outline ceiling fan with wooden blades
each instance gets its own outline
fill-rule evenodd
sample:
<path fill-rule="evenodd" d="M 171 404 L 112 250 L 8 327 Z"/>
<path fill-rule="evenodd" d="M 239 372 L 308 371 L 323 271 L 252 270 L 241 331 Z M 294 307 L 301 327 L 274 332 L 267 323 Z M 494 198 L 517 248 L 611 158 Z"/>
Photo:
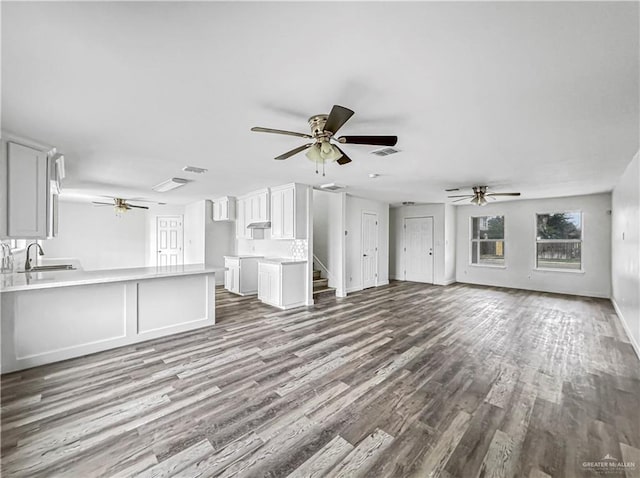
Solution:
<path fill-rule="evenodd" d="M 111 206 L 115 208 L 116 213 L 123 213 L 133 208 L 144 209 L 149 209 L 149 206 L 136 205 L 128 203 L 128 199 L 113 197 L 113 202 L 106 202 L 92 201 L 93 204 L 97 206 Z M 131 199 L 137 201 L 139 199 Z"/>
<path fill-rule="evenodd" d="M 304 138 L 312 141 L 273 158 L 277 160 L 283 160 L 293 156 L 307 149 L 306 157 L 316 163 L 316 173 L 318 162 L 324 164 L 329 161 L 335 161 L 341 165 L 349 163 L 352 159 L 337 145 L 350 144 L 385 146 L 395 146 L 398 140 L 397 136 L 335 136 L 338 131 L 354 114 L 352 110 L 339 105 L 334 105 L 329 115 L 321 114 L 310 117 L 308 121 L 311 130 L 310 134 L 261 127 L 252 127 L 251 131 L 286 135 Z"/>
<path fill-rule="evenodd" d="M 447 198 L 457 198 L 452 202 L 455 203 L 467 200 L 473 204 L 480 206 L 484 206 L 488 203 L 487 199 L 495 200 L 497 196 L 520 196 L 521 192 L 498 193 L 488 192 L 488 186 L 473 186 L 472 188 L 473 194 L 461 195 L 451 195 Z M 444 191 L 450 192 L 458 190 L 460 188 L 451 188 Z"/>

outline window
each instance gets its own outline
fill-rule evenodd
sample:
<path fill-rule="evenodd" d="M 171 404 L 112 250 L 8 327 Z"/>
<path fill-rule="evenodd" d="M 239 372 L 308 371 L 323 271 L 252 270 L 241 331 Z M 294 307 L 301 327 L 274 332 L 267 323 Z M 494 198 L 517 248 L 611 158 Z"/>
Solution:
<path fill-rule="evenodd" d="M 581 256 L 582 244 L 582 214 L 578 212 L 561 212 L 563 213 L 541 214 L 536 215 L 537 232 L 536 247 L 536 267 L 540 269 L 571 270 L 582 270 Z"/>
<path fill-rule="evenodd" d="M 471 256 L 471 263 L 476 265 L 497 266 L 505 266 L 504 250 L 505 246 L 504 241 L 504 216 L 484 216 L 482 217 L 472 217 Z"/>
<path fill-rule="evenodd" d="M 27 244 L 27 240 L 25 239 L 11 239 L 7 242 L 12 251 L 20 250 L 25 249 Z"/>

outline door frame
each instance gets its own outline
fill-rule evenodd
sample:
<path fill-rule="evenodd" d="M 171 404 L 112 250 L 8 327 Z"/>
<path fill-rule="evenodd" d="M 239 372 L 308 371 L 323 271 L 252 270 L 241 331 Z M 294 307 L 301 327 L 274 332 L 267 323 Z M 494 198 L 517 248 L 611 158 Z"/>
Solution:
<path fill-rule="evenodd" d="M 181 264 L 179 265 L 184 265 L 184 215 L 179 215 L 174 214 L 172 215 L 156 215 L 155 240 L 155 245 L 154 243 L 155 251 L 155 264 L 158 268 L 159 246 L 158 242 L 159 240 L 159 218 L 179 218 L 181 226 L 181 231 L 182 239 L 181 237 L 182 246 L 180 251 L 181 259 Z"/>
<path fill-rule="evenodd" d="M 403 280 L 407 281 L 406 277 L 407 253 L 407 247 L 406 224 L 407 219 L 431 219 L 432 231 L 431 230 L 432 240 L 432 253 L 431 258 L 432 282 L 424 282 L 430 284 L 435 284 L 435 246 L 434 242 L 435 234 L 435 220 L 434 216 L 426 215 L 421 215 L 419 216 L 407 216 L 403 217 Z"/>
<path fill-rule="evenodd" d="M 365 288 L 364 266 L 364 237 L 365 239 L 364 230 L 364 223 L 365 225 L 364 216 L 367 215 L 371 215 L 375 217 L 375 227 L 376 231 L 375 238 L 375 254 L 374 269 L 375 267 L 374 276 L 374 284 L 372 287 L 378 287 L 379 258 L 379 220 L 377 212 L 368 210 L 361 210 L 361 230 L 360 257 L 361 267 L 362 287 L 363 291 Z"/>

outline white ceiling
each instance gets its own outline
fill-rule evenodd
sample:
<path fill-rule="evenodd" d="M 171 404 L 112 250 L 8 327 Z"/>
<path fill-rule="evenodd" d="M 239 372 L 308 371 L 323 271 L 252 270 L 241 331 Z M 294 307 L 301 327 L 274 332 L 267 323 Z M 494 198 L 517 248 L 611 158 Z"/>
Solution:
<path fill-rule="evenodd" d="M 331 181 L 347 185 L 353 194 L 389 201 L 442 202 L 445 198 L 444 187 L 477 184 L 495 185 L 497 191 L 521 191 L 524 198 L 562 196 L 610 190 L 639 147 L 639 33 L 638 2 L 494 3 L 80 3 L 2 3 L 2 129 L 57 146 L 66 156 L 68 177 L 65 186 L 69 192 L 139 196 L 174 203 L 241 194 L 260 188 L 294 181 L 316 185 Z M 368 154 L 374 147 L 344 146 L 354 162 L 346 166 L 328 165 L 325 178 L 315 174 L 314 165 L 301 154 L 282 162 L 271 158 L 304 143 L 304 139 L 249 132 L 252 125 L 308 132 L 306 121 L 312 114 L 327 113 L 335 102 L 356 111 L 340 134 L 398 134 L 401 153 L 384 158 Z M 150 187 L 174 175 L 195 179 L 195 183 L 163 195 L 151 193 Z M 205 176 L 193 176 L 180 170 L 187 164 L 210 169 Z M 381 174 L 378 179 L 368 179 L 369 172 Z"/>

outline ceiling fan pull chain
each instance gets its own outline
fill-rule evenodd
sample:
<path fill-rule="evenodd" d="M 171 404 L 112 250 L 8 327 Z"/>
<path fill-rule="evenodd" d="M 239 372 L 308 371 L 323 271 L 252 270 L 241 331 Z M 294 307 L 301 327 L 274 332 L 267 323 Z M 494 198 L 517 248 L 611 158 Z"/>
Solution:
<path fill-rule="evenodd" d="M 315 164 L 316 168 L 315 170 L 315 173 L 318 174 L 318 162 L 316 160 Z"/>
<path fill-rule="evenodd" d="M 323 169 L 322 167 L 323 171 L 323 178 L 325 175 L 325 161 L 323 161 Z"/>

